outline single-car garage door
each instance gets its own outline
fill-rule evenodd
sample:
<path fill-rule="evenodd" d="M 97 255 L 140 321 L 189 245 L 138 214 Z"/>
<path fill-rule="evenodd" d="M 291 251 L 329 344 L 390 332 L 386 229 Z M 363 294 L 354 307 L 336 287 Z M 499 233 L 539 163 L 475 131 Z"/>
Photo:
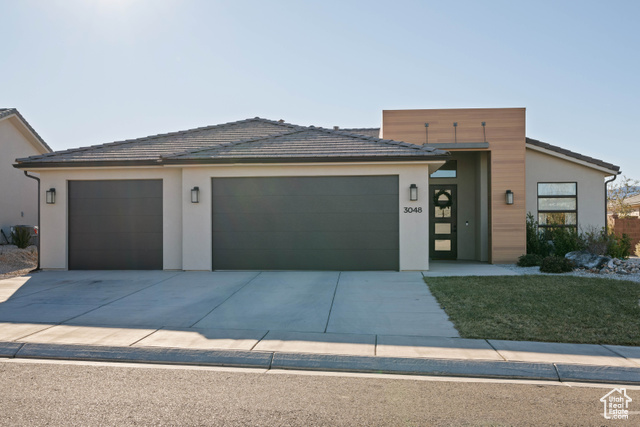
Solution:
<path fill-rule="evenodd" d="M 69 269 L 80 270 L 106 269 L 139 270 L 163 269 L 163 245 L 162 180 L 104 180 L 100 181 L 68 181 L 68 196 Z"/>
<path fill-rule="evenodd" d="M 360 176 L 355 177 L 279 177 L 257 178 L 214 178 L 212 186 L 213 221 L 213 269 L 284 270 L 399 270 L 399 233 L 398 176 Z"/>

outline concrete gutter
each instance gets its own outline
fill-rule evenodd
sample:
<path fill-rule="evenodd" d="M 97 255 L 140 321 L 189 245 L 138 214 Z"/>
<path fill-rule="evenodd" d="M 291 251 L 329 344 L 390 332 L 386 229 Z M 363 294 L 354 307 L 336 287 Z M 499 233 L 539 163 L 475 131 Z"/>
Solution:
<path fill-rule="evenodd" d="M 456 359 L 380 357 L 319 354 L 229 350 L 205 350 L 189 349 L 99 346 L 6 342 L 0 342 L 0 357 L 20 359 L 54 359 L 84 361 L 120 362 L 237 367 L 271 369 L 375 373 L 508 379 L 544 380 L 640 385 L 640 367 L 602 366 L 580 364 L 466 360 Z"/>

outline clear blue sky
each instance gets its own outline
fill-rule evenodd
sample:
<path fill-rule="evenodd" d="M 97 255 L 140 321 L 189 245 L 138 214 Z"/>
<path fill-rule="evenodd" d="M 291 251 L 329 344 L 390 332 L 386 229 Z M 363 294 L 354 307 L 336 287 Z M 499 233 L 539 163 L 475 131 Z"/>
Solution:
<path fill-rule="evenodd" d="M 306 125 L 353 127 L 379 127 L 382 109 L 494 107 L 527 107 L 527 136 L 617 164 L 626 175 L 640 180 L 640 1 L 403 1 L 360 1 L 66 0 L 0 0 L 0 34 L 2 38 L 0 107 L 16 107 L 55 150 L 191 128 L 258 116 Z"/>

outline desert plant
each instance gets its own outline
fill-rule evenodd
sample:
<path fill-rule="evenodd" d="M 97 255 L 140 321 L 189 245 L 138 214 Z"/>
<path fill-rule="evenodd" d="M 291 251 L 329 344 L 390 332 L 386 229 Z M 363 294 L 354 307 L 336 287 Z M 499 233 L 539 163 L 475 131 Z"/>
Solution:
<path fill-rule="evenodd" d="M 585 250 L 591 253 L 599 255 L 606 255 L 608 248 L 610 239 L 604 227 L 598 229 L 594 227 L 590 227 L 585 231 L 583 231 L 581 235 L 582 245 Z"/>
<path fill-rule="evenodd" d="M 637 245 L 636 243 L 635 250 L 635 255 L 639 257 L 640 257 L 640 241 Z"/>
<path fill-rule="evenodd" d="M 517 265 L 521 267 L 529 267 L 540 266 L 541 263 L 543 258 L 540 255 L 536 254 L 526 254 L 521 256 L 520 256 L 518 260 Z"/>
<path fill-rule="evenodd" d="M 630 256 L 631 252 L 631 238 L 626 234 L 622 234 L 622 237 L 612 233 L 609 236 L 608 248 L 607 249 L 607 254 L 613 258 L 626 259 Z"/>
<path fill-rule="evenodd" d="M 31 235 L 29 229 L 24 227 L 15 227 L 11 234 L 11 238 L 12 244 L 16 245 L 18 248 L 23 249 L 27 248 L 30 244 L 31 240 Z"/>
<path fill-rule="evenodd" d="M 558 256 L 548 256 L 542 260 L 540 267 L 540 272 L 551 273 L 559 273 L 570 272 L 574 270 L 574 265 L 572 261 L 566 258 Z"/>

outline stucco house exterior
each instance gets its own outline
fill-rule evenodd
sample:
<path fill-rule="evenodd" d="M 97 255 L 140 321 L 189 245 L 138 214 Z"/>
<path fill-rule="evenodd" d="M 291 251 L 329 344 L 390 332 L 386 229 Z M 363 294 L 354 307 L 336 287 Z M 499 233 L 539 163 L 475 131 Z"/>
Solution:
<path fill-rule="evenodd" d="M 36 225 L 38 217 L 37 194 L 37 182 L 26 177 L 22 171 L 13 167 L 14 160 L 17 158 L 44 154 L 53 151 L 15 108 L 0 108 L 0 227 L 8 237 L 10 227 L 16 225 Z M 0 242 L 4 243 L 4 239 L 0 236 Z"/>
<path fill-rule="evenodd" d="M 525 108 L 497 109 L 405 110 L 383 111 L 381 128 L 325 129 L 257 118 L 213 126 L 16 159 L 16 168 L 40 174 L 42 182 L 41 267 L 45 269 L 286 270 L 428 270 L 430 259 L 474 260 L 495 263 L 515 262 L 525 251 L 525 213 L 532 212 L 544 226 L 552 223 L 568 227 L 605 226 L 604 179 L 619 173 L 619 167 L 525 137 Z M 46 204 L 46 190 L 55 190 L 55 202 Z"/>

